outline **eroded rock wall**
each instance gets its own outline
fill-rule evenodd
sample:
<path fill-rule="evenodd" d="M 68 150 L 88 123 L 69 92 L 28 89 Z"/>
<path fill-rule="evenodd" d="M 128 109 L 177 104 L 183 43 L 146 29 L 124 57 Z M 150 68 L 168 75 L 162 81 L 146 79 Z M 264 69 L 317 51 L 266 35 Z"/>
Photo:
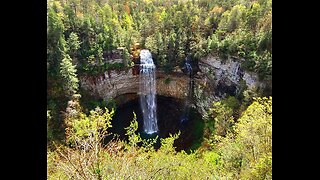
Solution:
<path fill-rule="evenodd" d="M 112 71 L 106 72 L 99 76 L 86 76 L 80 77 L 80 81 L 81 87 L 88 91 L 92 95 L 98 98 L 107 100 L 111 98 L 115 98 L 121 95 L 126 94 L 139 94 L 139 83 L 141 83 L 139 80 L 139 75 L 133 75 L 131 69 L 127 71 Z M 156 77 L 156 90 L 158 95 L 161 95 L 181 99 L 185 98 L 187 93 L 188 77 L 182 73 L 178 73 L 166 74 L 157 70 Z"/>
<path fill-rule="evenodd" d="M 222 60 L 217 57 L 209 56 L 206 58 L 201 59 L 198 63 L 199 71 L 194 76 L 194 97 L 196 106 L 205 108 L 201 111 L 207 111 L 207 108 L 210 107 L 213 101 L 219 101 L 229 95 L 236 96 L 246 85 L 248 89 L 253 89 L 265 86 L 260 82 L 257 75 L 251 72 L 244 71 L 240 66 L 242 59 L 230 58 L 226 60 Z M 131 98 L 139 94 L 139 84 L 140 82 L 139 75 L 133 75 L 131 68 L 130 70 L 124 71 L 118 71 L 114 70 L 106 72 L 104 74 L 97 76 L 84 76 L 79 78 L 81 87 L 87 91 L 90 94 L 98 98 L 107 100 L 111 98 L 116 98 L 122 95 L 129 94 Z M 181 71 L 177 71 L 169 74 L 157 70 L 156 77 L 156 90 L 158 95 L 177 98 L 178 99 L 182 99 L 186 98 L 188 89 L 189 77 Z"/>
<path fill-rule="evenodd" d="M 202 59 L 198 62 L 199 70 L 194 77 L 195 81 L 194 93 L 195 101 L 195 105 L 201 114 L 205 116 L 211 106 L 213 102 L 219 101 L 227 97 L 228 95 L 235 96 L 239 95 L 244 89 L 248 89 L 255 90 L 259 88 L 263 88 L 265 85 L 259 81 L 258 77 L 255 73 L 249 72 L 244 71 L 241 67 L 241 62 L 244 61 L 243 59 L 231 58 L 223 60 L 218 57 L 213 56 L 209 56 Z"/>
<path fill-rule="evenodd" d="M 259 81 L 258 77 L 255 73 L 249 72 L 244 71 L 240 66 L 243 59 L 231 58 L 226 60 L 222 60 L 217 57 L 211 56 L 206 57 L 208 58 L 204 58 L 199 61 L 199 67 L 200 71 L 197 73 L 196 78 L 201 79 L 207 86 L 211 88 L 211 90 L 217 98 L 223 98 L 226 94 L 230 95 L 235 96 L 244 85 L 246 85 L 248 89 L 252 89 L 262 87 L 265 85 Z"/>

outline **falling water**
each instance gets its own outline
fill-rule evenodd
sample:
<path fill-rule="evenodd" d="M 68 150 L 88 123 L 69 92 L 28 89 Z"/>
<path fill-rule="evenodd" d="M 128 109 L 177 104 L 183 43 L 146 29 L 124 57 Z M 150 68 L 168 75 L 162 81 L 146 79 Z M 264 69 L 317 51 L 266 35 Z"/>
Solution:
<path fill-rule="evenodd" d="M 189 54 L 186 58 L 185 63 L 185 67 L 186 67 L 189 78 L 188 90 L 187 93 L 188 93 L 186 98 L 185 101 L 183 112 L 181 120 L 181 123 L 184 123 L 188 121 L 189 115 L 189 106 L 192 94 L 192 86 L 193 82 L 191 77 L 192 75 L 192 67 L 190 63 L 191 58 Z"/>
<path fill-rule="evenodd" d="M 186 66 L 189 77 L 191 78 L 192 67 L 191 66 L 189 58 L 187 56 L 187 59 L 185 63 L 185 67 Z"/>
<path fill-rule="evenodd" d="M 144 131 L 148 134 L 152 134 L 157 132 L 158 130 L 157 120 L 156 113 L 156 87 L 155 70 L 155 66 L 153 62 L 152 56 L 149 50 L 142 49 L 140 53 L 140 102 L 143 116 L 144 126 Z"/>

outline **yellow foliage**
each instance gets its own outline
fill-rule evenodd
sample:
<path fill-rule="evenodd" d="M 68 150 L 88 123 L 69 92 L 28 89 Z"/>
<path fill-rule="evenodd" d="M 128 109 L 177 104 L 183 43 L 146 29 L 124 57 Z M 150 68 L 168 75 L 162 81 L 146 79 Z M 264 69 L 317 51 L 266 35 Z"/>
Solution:
<path fill-rule="evenodd" d="M 223 8 L 218 6 L 214 6 L 212 10 L 211 9 L 211 13 L 216 14 L 220 14 L 225 10 Z"/>

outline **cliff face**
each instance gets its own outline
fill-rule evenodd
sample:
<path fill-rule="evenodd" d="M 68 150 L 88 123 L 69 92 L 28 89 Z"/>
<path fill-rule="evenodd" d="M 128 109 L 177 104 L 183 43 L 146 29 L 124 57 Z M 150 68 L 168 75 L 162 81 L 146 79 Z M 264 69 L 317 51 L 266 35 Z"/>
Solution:
<path fill-rule="evenodd" d="M 80 84 L 82 88 L 88 91 L 88 93 L 94 96 L 102 99 L 106 99 L 113 98 L 119 95 L 129 93 L 135 93 L 138 91 L 139 87 L 139 76 L 136 76 L 132 75 L 132 70 L 126 71 L 118 71 L 112 70 L 110 71 L 104 73 L 104 74 L 97 76 L 86 76 L 80 77 Z"/>
<path fill-rule="evenodd" d="M 263 88 L 265 85 L 259 81 L 258 77 L 255 73 L 249 72 L 244 71 L 241 67 L 241 61 L 245 61 L 242 59 L 230 58 L 226 60 L 222 60 L 217 57 L 211 56 L 202 59 L 198 62 L 199 70 L 195 76 L 195 85 L 194 90 L 195 100 L 196 100 L 195 104 L 200 112 L 204 114 L 214 101 L 219 101 L 223 99 L 228 95 L 234 96 L 240 93 L 246 88 L 251 89 Z"/>
<path fill-rule="evenodd" d="M 132 71 L 131 69 L 127 71 L 112 71 L 106 72 L 99 76 L 86 76 L 80 77 L 80 83 L 81 87 L 88 91 L 92 95 L 98 98 L 105 99 L 115 98 L 121 95 L 128 94 L 139 94 L 139 75 L 132 75 Z M 156 72 L 156 90 L 158 95 L 161 95 L 181 99 L 186 96 L 187 86 L 189 81 L 188 76 L 184 75 L 181 73 L 169 74 L 165 74 L 161 72 Z"/>
<path fill-rule="evenodd" d="M 204 80 L 212 86 L 214 90 L 216 96 L 222 96 L 225 94 L 234 95 L 240 90 L 241 86 L 246 85 L 250 89 L 262 87 L 265 85 L 259 81 L 257 75 L 253 73 L 244 71 L 240 66 L 242 59 L 230 58 L 226 60 L 222 60 L 216 57 L 209 56 L 199 61 L 200 72 L 198 73 L 198 77 L 204 77 Z"/>
<path fill-rule="evenodd" d="M 209 56 L 207 58 L 201 59 L 198 63 L 199 71 L 194 76 L 194 93 L 197 99 L 202 99 L 197 102 L 207 101 L 208 105 L 212 103 L 212 101 L 218 101 L 229 95 L 237 95 L 245 85 L 249 89 L 259 88 L 265 85 L 259 81 L 256 74 L 244 71 L 240 66 L 242 60 L 231 58 L 223 61 L 217 57 Z M 139 75 L 133 75 L 131 68 L 129 71 L 118 71 L 114 70 L 106 72 L 99 76 L 86 76 L 80 77 L 80 86 L 96 98 L 109 100 L 108 99 L 130 94 L 130 96 L 139 94 L 139 84 L 140 82 Z M 188 89 L 189 77 L 181 72 L 181 71 L 168 74 L 158 71 L 156 73 L 156 90 L 158 95 L 177 98 L 178 99 L 183 99 L 186 97 Z"/>

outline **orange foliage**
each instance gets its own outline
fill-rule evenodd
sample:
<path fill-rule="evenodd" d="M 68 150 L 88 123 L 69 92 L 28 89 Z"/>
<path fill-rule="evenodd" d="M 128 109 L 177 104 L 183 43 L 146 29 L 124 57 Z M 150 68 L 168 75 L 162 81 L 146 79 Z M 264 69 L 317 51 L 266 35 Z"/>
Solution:
<path fill-rule="evenodd" d="M 124 5 L 125 10 L 128 14 L 129 16 L 130 14 L 130 8 L 128 2 L 126 2 L 125 7 Z"/>

